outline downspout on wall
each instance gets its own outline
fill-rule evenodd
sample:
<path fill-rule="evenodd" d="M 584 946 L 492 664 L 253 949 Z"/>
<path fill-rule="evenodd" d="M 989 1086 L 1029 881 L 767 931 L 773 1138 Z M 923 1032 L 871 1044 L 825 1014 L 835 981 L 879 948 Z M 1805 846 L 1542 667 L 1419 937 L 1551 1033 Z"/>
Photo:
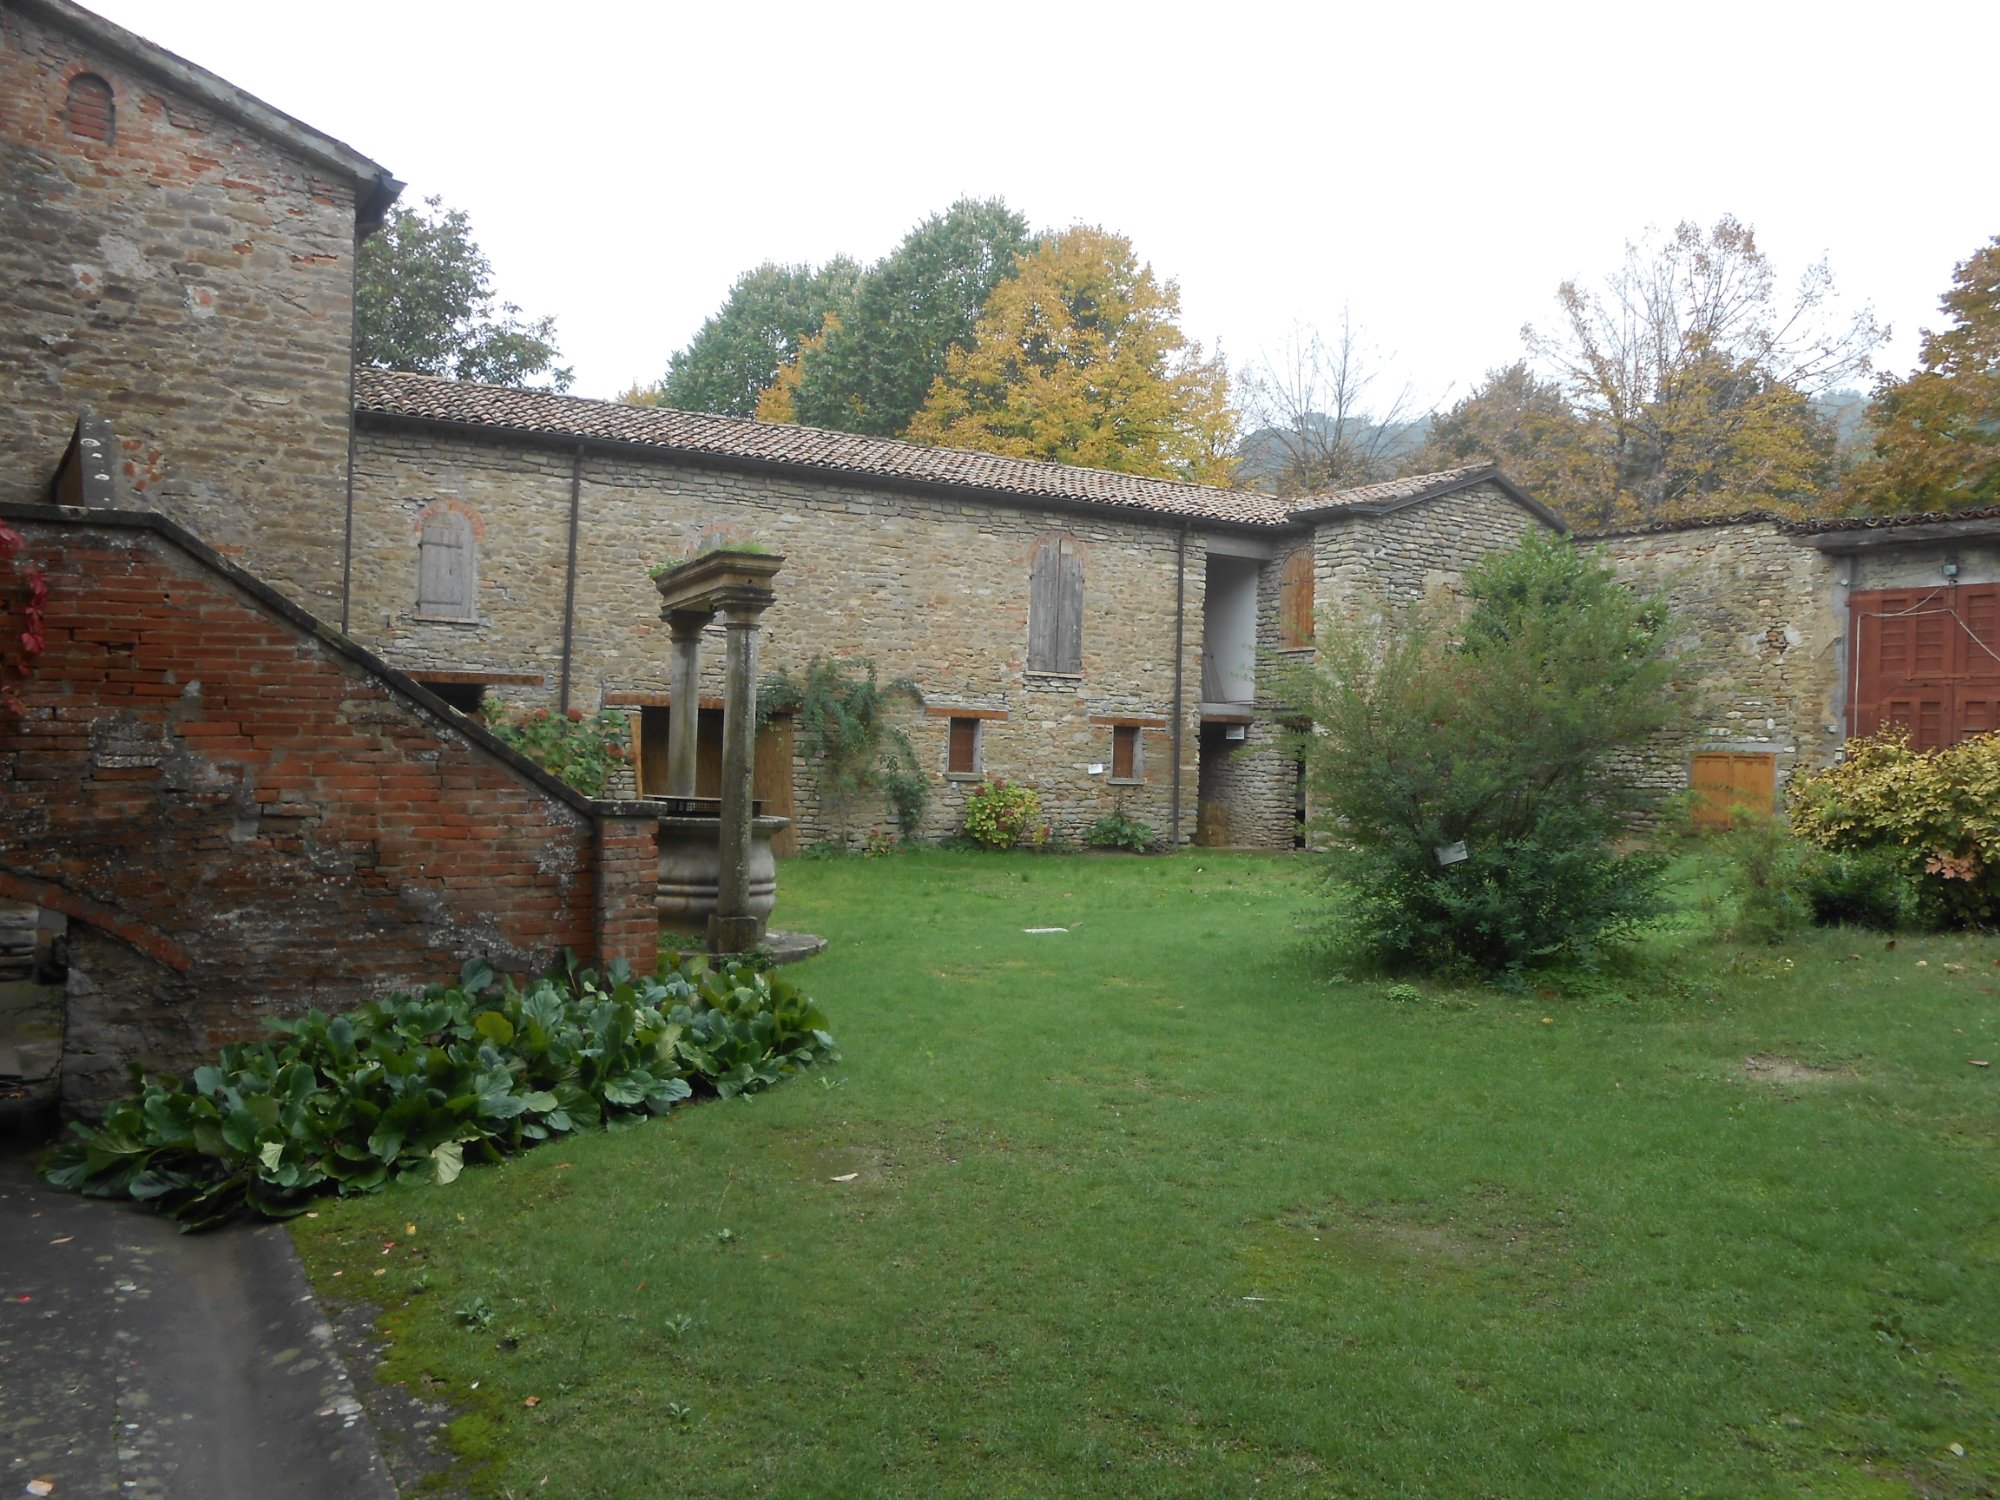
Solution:
<path fill-rule="evenodd" d="M 1186 553 L 1189 528 L 1184 522 L 1177 536 L 1177 594 L 1175 635 L 1172 749 L 1173 775 L 1171 790 L 1170 840 L 1169 847 L 1177 849 L 1181 844 L 1184 725 L 1184 673 Z"/>
<path fill-rule="evenodd" d="M 561 638 L 559 680 L 559 711 L 566 714 L 571 706 L 571 671 L 580 505 L 580 488 L 584 462 L 584 446 L 578 443 L 573 451 L 572 460 L 567 545 L 566 577 Z"/>
<path fill-rule="evenodd" d="M 340 595 L 339 629 L 343 635 L 349 633 L 353 550 L 355 470 L 357 452 L 355 412 L 358 339 L 359 255 L 366 232 L 357 226 L 350 263 L 350 327 L 346 406 L 346 459 L 343 550 Z"/>

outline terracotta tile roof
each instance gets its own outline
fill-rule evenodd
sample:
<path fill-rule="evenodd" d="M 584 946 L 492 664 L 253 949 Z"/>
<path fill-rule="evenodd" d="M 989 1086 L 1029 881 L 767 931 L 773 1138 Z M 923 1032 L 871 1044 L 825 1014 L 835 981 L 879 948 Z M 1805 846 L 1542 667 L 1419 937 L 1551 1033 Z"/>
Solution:
<path fill-rule="evenodd" d="M 1915 512 L 1890 515 L 1869 515 L 1814 518 L 1802 521 L 1781 522 L 1782 529 L 1791 534 L 1809 535 L 1849 531 L 1891 529 L 1922 526 L 1941 523 L 2000 519 L 2000 506 L 1988 505 L 1949 512 Z"/>
<path fill-rule="evenodd" d="M 1387 504 L 1418 499 L 1438 491 L 1450 489 L 1497 474 L 1497 467 L 1488 461 L 1447 470 L 1387 480 L 1341 490 L 1296 498 L 1290 503 L 1294 513 L 1306 513 L 1342 507 Z"/>
<path fill-rule="evenodd" d="M 687 456 L 796 465 L 818 471 L 962 488 L 1023 499 L 1077 503 L 1244 525 L 1275 526 L 1287 523 L 1292 506 L 1265 494 L 1172 482 L 1054 463 L 924 446 L 901 441 L 710 414 L 693 413 L 455 381 L 439 377 L 362 368 L 356 375 L 357 412 L 650 447 Z"/>
<path fill-rule="evenodd" d="M 1784 535 L 1807 536 L 1849 532 L 1889 530 L 1949 523 L 2000 519 L 2000 506 L 1984 506 L 1949 512 L 1910 512 L 1884 515 L 1872 514 L 1797 519 L 1762 510 L 1679 518 L 1580 534 L 1577 539 L 1584 542 L 1763 523 L 1771 524 Z"/>
<path fill-rule="evenodd" d="M 1562 520 L 1507 479 L 1493 462 L 1485 461 L 1441 471 L 1408 476 L 1296 499 L 1288 504 L 1292 521 L 1331 519 L 1345 515 L 1378 516 L 1416 503 L 1489 484 L 1555 531 L 1562 532 L 1568 529 Z"/>

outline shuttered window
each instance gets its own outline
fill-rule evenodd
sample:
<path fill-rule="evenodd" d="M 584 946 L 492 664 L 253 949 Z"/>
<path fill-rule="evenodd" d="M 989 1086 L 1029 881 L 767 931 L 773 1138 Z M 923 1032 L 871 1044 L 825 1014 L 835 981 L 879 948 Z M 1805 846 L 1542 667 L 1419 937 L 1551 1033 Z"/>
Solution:
<path fill-rule="evenodd" d="M 1279 604 L 1279 644 L 1281 649 L 1304 649 L 1313 645 L 1315 603 L 1314 592 L 1313 551 L 1306 546 L 1291 552 L 1285 563 L 1281 577 Z"/>
<path fill-rule="evenodd" d="M 476 620 L 477 581 L 475 540 L 470 522 L 463 516 L 451 511 L 441 511 L 425 520 L 421 534 L 417 613 L 439 619 Z"/>
<path fill-rule="evenodd" d="M 1034 672 L 1081 674 L 1081 619 L 1083 607 L 1083 568 L 1074 540 L 1065 534 L 1044 538 L 1036 547 L 1032 565 L 1029 619 L 1029 644 L 1027 670 Z"/>
<path fill-rule="evenodd" d="M 952 717 L 949 722 L 949 736 L 947 772 L 956 775 L 975 775 L 980 771 L 979 741 L 980 720 L 976 717 Z"/>
<path fill-rule="evenodd" d="M 94 74 L 85 73 L 77 76 L 69 85 L 65 114 L 65 125 L 71 135 L 83 139 L 111 145 L 114 138 L 114 102 L 112 89 L 104 79 Z"/>
<path fill-rule="evenodd" d="M 1137 780 L 1140 774 L 1140 727 L 1135 725 L 1118 725 L 1113 727 L 1111 774 L 1112 780 Z"/>

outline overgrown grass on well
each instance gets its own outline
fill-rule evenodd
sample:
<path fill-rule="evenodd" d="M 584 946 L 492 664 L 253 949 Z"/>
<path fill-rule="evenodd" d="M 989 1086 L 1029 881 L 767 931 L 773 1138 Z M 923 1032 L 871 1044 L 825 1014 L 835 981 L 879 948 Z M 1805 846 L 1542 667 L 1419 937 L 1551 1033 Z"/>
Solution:
<path fill-rule="evenodd" d="M 1195 853 L 1160 860 L 937 854 L 785 866 L 779 922 L 830 936 L 830 952 L 797 972 L 829 1014 L 846 1060 L 754 1100 L 706 1105 L 626 1133 L 572 1139 L 453 1184 L 330 1206 L 296 1231 L 319 1289 L 379 1301 L 395 1342 L 388 1369 L 464 1412 L 453 1432 L 483 1492 L 582 1496 L 1977 1495 L 2000 1483 L 2000 1202 L 1994 1086 L 2000 1036 L 1993 941 L 1818 933 L 1781 947 L 1741 949 L 1711 941 L 1697 904 L 1625 967 L 1561 994 L 1329 982 L 1301 946 L 1313 884 L 1292 858 Z"/>

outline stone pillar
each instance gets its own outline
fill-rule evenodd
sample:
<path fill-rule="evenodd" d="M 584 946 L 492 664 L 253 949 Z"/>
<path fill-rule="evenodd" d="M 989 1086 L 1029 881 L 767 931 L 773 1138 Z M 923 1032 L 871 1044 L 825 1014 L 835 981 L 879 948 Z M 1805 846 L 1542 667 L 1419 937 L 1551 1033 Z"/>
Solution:
<path fill-rule="evenodd" d="M 710 951 L 717 953 L 744 952 L 762 938 L 762 921 L 749 913 L 756 719 L 758 618 L 767 599 L 725 602 L 726 651 L 719 863 L 716 913 L 709 922 Z"/>
<path fill-rule="evenodd" d="M 667 613 L 672 645 L 670 684 L 672 702 L 668 731 L 668 774 L 666 791 L 669 796 L 690 797 L 695 796 L 699 716 L 699 645 L 702 632 L 712 617 L 712 610 L 674 610 Z"/>

